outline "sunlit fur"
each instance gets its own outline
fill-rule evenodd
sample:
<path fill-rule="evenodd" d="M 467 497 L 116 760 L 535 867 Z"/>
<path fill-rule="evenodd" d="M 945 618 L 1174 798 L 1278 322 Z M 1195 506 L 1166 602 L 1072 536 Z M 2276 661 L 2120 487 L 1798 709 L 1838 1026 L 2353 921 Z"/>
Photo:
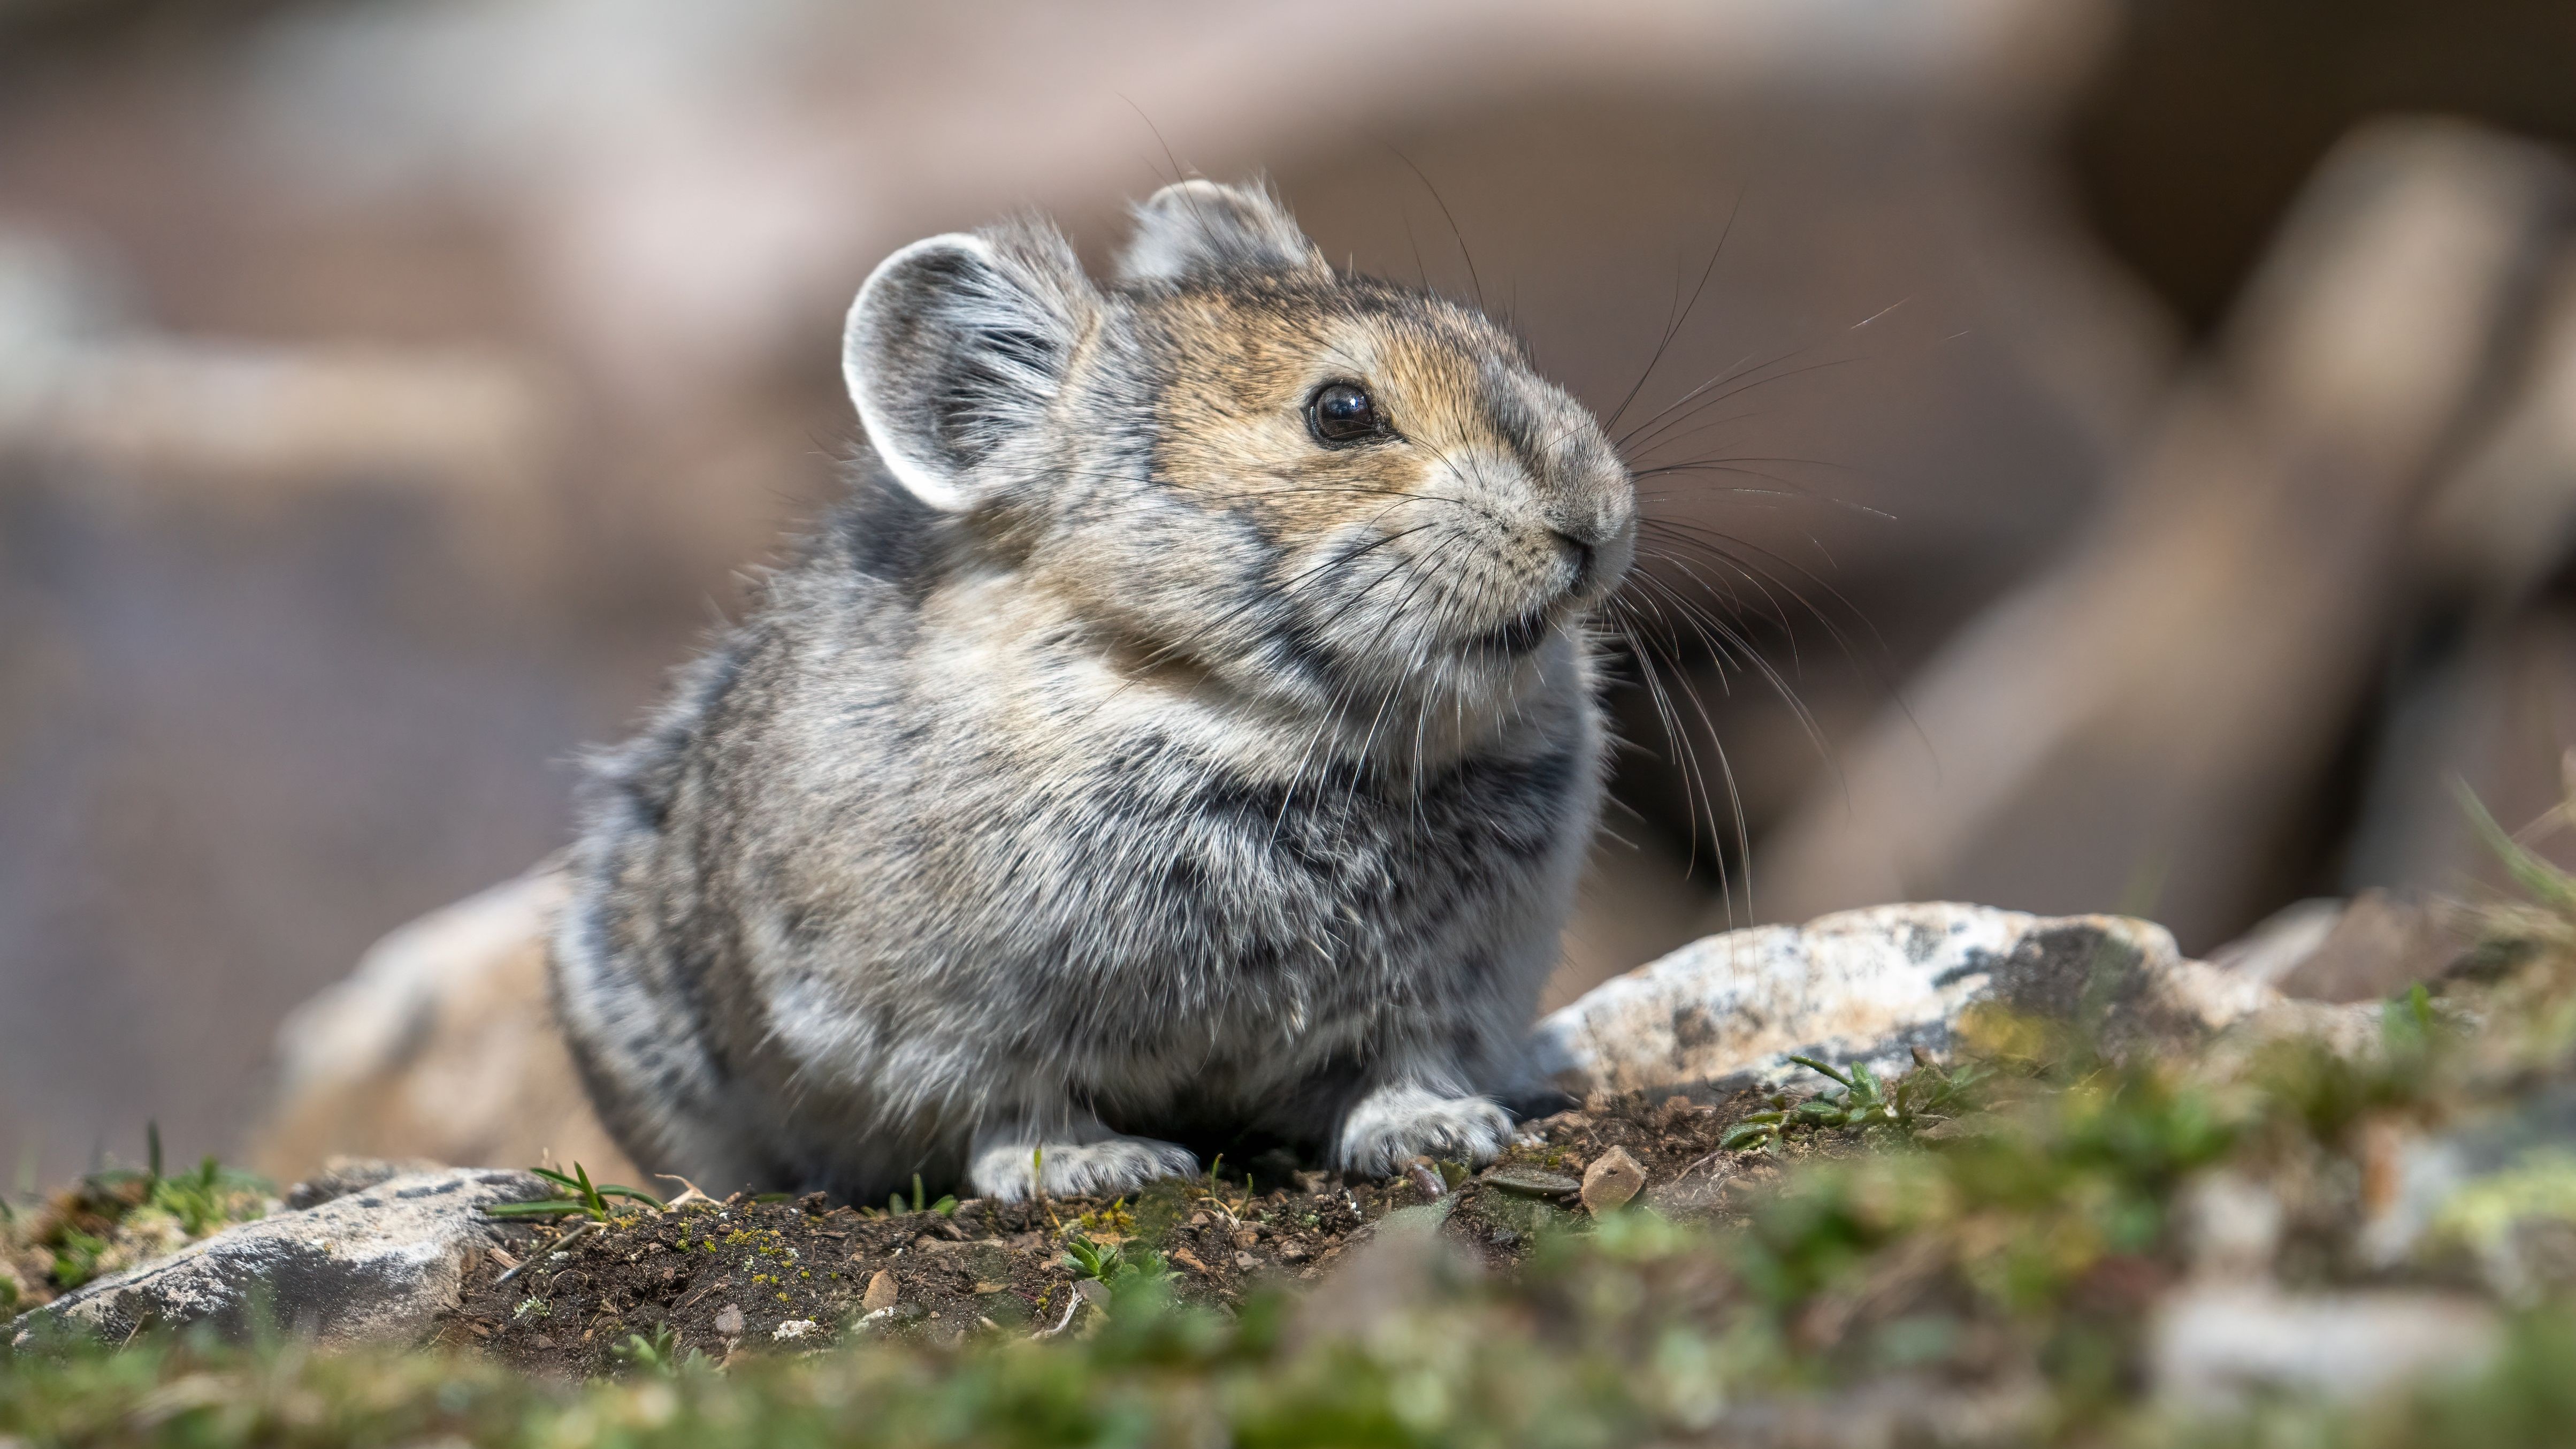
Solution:
<path fill-rule="evenodd" d="M 852 312 L 847 367 L 881 458 L 639 735 L 599 761 L 587 797 L 576 895 L 554 942 L 558 1007 L 605 1119 L 640 1163 L 709 1188 L 820 1189 L 874 1201 L 913 1175 L 987 1194 L 1124 1189 L 1249 1130 L 1279 1134 L 1338 1164 L 1378 1172 L 1422 1152 L 1484 1160 L 1500 1149 L 1509 1119 L 1481 1094 L 1510 1088 L 1599 805 L 1604 752 L 1588 619 L 1628 567 L 1636 524 L 1630 480 L 1590 414 L 1534 374 L 1518 341 L 1472 312 L 1422 292 L 1333 272 L 1263 193 L 1193 181 L 1145 202 L 1117 283 L 1093 284 L 1054 231 L 1034 221 L 918 244 L 882 267 Z M 1307 398 L 1332 380 L 1365 385 L 1396 436 L 1330 448 L 1308 431 Z"/>

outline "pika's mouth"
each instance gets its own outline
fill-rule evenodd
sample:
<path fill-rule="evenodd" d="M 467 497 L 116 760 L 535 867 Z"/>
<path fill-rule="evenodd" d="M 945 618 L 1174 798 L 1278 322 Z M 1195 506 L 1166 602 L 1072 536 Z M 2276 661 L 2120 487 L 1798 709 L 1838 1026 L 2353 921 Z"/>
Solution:
<path fill-rule="evenodd" d="M 1470 652 L 1496 654 L 1509 658 L 1517 658 L 1535 650 L 1548 636 L 1554 624 L 1554 609 L 1548 605 L 1538 605 L 1493 629 L 1472 638 L 1466 646 Z"/>

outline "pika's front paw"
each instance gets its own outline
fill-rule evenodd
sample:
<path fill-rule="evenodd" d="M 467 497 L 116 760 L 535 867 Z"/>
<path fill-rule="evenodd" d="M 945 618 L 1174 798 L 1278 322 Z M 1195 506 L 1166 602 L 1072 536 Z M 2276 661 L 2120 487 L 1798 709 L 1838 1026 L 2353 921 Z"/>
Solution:
<path fill-rule="evenodd" d="M 1500 1107 L 1483 1097 L 1445 1097 L 1415 1085 L 1381 1088 L 1361 1100 L 1351 1111 L 1342 1128 L 1336 1158 L 1339 1166 L 1373 1176 L 1385 1176 L 1416 1156 L 1426 1155 L 1480 1164 L 1494 1159 L 1509 1140 L 1512 1119 Z"/>
<path fill-rule="evenodd" d="M 1088 1142 L 999 1143 L 977 1149 L 969 1165 L 969 1178 L 975 1192 L 1005 1201 L 1022 1200 L 1041 1190 L 1048 1195 L 1123 1195 L 1158 1177 L 1195 1175 L 1198 1167 L 1194 1155 L 1178 1145 L 1144 1138 L 1109 1136 Z"/>

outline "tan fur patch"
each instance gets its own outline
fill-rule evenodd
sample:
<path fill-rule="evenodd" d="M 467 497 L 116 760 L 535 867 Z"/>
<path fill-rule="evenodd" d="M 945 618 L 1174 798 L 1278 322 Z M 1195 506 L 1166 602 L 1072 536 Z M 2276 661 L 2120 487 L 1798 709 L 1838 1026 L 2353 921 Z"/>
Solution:
<path fill-rule="evenodd" d="M 1247 512 L 1274 536 L 1292 542 L 1379 515 L 1436 487 L 1446 459 L 1511 457 L 1511 448 L 1482 406 L 1481 357 L 1515 345 L 1490 323 L 1426 298 L 1403 308 L 1343 309 L 1293 288 L 1265 294 L 1185 293 L 1165 301 L 1155 315 L 1173 344 L 1174 378 L 1159 400 L 1160 463 L 1167 484 Z M 1364 386 L 1398 436 L 1387 441 L 1334 448 L 1319 447 L 1307 428 L 1306 404 L 1317 388 L 1340 380 Z"/>

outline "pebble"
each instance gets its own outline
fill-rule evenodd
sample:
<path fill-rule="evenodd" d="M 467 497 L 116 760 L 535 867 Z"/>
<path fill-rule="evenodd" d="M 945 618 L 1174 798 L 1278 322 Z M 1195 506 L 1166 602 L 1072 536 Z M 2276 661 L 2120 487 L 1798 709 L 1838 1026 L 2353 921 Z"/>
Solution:
<path fill-rule="evenodd" d="M 862 1297 L 861 1307 L 863 1312 L 872 1313 L 892 1306 L 898 1301 L 899 1289 L 896 1278 L 890 1270 L 880 1269 L 871 1277 Z"/>
<path fill-rule="evenodd" d="M 1531 1196 L 1560 1197 L 1576 1194 L 1582 1190 L 1583 1184 L 1575 1179 L 1533 1167 L 1515 1164 L 1491 1169 L 1480 1179 L 1488 1185 Z"/>
<path fill-rule="evenodd" d="M 745 1316 L 738 1305 L 727 1304 L 718 1311 L 713 1321 L 714 1328 L 720 1334 L 728 1336 L 739 1336 L 745 1329 Z"/>
<path fill-rule="evenodd" d="M 1581 1198 L 1586 1208 L 1597 1217 L 1622 1207 L 1637 1195 L 1646 1181 L 1646 1171 L 1624 1147 L 1614 1146 L 1588 1166 L 1580 1186 Z"/>

